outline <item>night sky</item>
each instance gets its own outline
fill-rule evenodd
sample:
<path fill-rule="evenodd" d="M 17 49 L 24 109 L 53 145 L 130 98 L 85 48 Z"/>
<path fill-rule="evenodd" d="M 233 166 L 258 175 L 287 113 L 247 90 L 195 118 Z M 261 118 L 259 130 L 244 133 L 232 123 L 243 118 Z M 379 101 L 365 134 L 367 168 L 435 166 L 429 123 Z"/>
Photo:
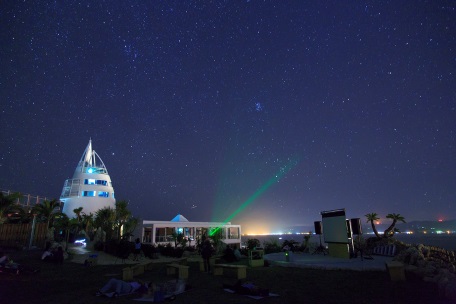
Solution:
<path fill-rule="evenodd" d="M 0 5 L 0 94 L 1 102 L 0 141 L 0 188 L 58 199 L 65 179 L 72 177 L 76 166 L 90 139 L 109 171 L 118 200 L 127 200 L 134 216 L 150 220 L 171 220 L 178 212 L 192 221 L 229 221 L 241 225 L 245 233 L 274 232 L 291 225 L 310 225 L 321 218 L 320 211 L 346 208 L 347 218 L 360 217 L 375 211 L 382 217 L 389 213 L 401 213 L 407 221 L 456 217 L 456 1 L 255 1 L 2 1 Z"/>

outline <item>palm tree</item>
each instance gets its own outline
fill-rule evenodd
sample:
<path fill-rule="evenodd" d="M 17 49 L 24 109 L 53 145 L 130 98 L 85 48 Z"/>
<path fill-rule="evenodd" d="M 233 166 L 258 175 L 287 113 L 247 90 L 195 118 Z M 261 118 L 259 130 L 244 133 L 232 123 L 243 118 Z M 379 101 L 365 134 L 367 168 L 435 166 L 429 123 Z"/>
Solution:
<path fill-rule="evenodd" d="M 80 207 L 75 209 L 72 211 L 76 214 L 78 222 L 81 222 L 81 215 L 83 208 L 84 207 Z"/>
<path fill-rule="evenodd" d="M 118 239 L 121 239 L 122 232 L 122 228 L 131 216 L 131 212 L 127 209 L 128 203 L 127 201 L 123 200 L 115 203 L 116 223 L 117 235 L 116 235 Z"/>
<path fill-rule="evenodd" d="M 375 226 L 375 221 L 379 220 L 377 213 L 370 213 L 365 215 L 367 218 L 367 223 L 370 222 L 372 227 L 372 229 L 377 238 L 381 238 L 381 237 L 378 232 Z"/>
<path fill-rule="evenodd" d="M 80 208 L 73 209 L 73 211 L 76 215 L 76 217 L 73 222 L 72 220 L 73 225 L 74 235 L 78 235 L 80 231 L 82 228 L 82 219 L 81 217 L 83 213 L 83 211 L 82 213 L 83 207 L 78 207 Z M 75 224 L 77 225 L 74 225 Z"/>
<path fill-rule="evenodd" d="M 10 223 L 29 223 L 32 219 L 31 215 L 30 214 L 27 210 L 27 208 L 24 208 L 22 205 L 18 204 L 13 204 L 8 208 L 5 219 Z"/>
<path fill-rule="evenodd" d="M 47 229 L 49 229 L 50 225 L 54 218 L 56 214 L 60 214 L 62 212 L 59 210 L 55 211 L 55 209 L 60 207 L 60 202 L 56 199 L 54 199 L 50 201 L 46 200 L 41 203 L 34 206 L 32 212 L 37 214 L 43 221 L 47 222 Z"/>
<path fill-rule="evenodd" d="M 82 213 L 81 224 L 83 230 L 84 230 L 87 239 L 88 236 L 87 242 L 93 238 L 93 234 L 92 230 L 94 221 L 94 215 L 91 213 L 88 214 Z"/>
<path fill-rule="evenodd" d="M 173 231 L 171 235 L 171 237 L 174 242 L 174 246 L 175 248 L 177 247 L 178 239 L 178 233 L 175 231 Z"/>
<path fill-rule="evenodd" d="M 124 224 L 123 229 L 123 234 L 122 236 L 123 238 L 128 237 L 133 235 L 133 231 L 134 232 L 139 221 L 139 219 L 134 217 L 130 217 Z"/>
<path fill-rule="evenodd" d="M 22 195 L 19 193 L 13 193 L 8 195 L 4 195 L 4 193 L 0 191 L 0 224 L 4 223 L 7 219 L 7 215 L 11 208 L 15 206 L 17 199 Z"/>
<path fill-rule="evenodd" d="M 112 238 L 113 231 L 114 225 L 116 219 L 116 215 L 115 210 L 109 207 L 105 207 L 97 211 L 96 210 L 94 223 L 96 227 L 101 227 L 101 228 L 106 234 L 106 239 L 108 240 Z"/>
<path fill-rule="evenodd" d="M 59 231 L 60 231 L 64 232 L 65 238 L 64 240 L 66 245 L 65 248 L 65 252 L 68 248 L 68 244 L 70 233 L 74 233 L 74 231 L 78 230 L 80 225 L 76 218 L 71 218 L 71 219 L 64 213 L 60 213 L 55 215 L 54 222 L 54 227 Z"/>
<path fill-rule="evenodd" d="M 395 226 L 398 221 L 405 223 L 405 218 L 399 214 L 391 213 L 386 216 L 386 218 L 391 219 L 393 220 L 392 224 L 384 231 L 384 233 L 383 237 L 386 238 L 393 237 L 395 233 L 395 232 L 399 232 L 399 231 Z"/>

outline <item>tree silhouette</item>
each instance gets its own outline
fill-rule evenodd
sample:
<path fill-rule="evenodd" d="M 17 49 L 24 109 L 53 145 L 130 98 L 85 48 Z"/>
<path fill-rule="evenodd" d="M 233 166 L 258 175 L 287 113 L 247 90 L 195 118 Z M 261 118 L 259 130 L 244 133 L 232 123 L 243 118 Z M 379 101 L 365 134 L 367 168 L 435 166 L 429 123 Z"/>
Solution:
<path fill-rule="evenodd" d="M 20 193 L 14 193 L 7 195 L 6 195 L 2 192 L 0 192 L 0 224 L 4 223 L 7 219 L 7 215 L 16 204 L 16 202 L 21 195 Z"/>
<path fill-rule="evenodd" d="M 367 223 L 370 222 L 372 227 L 372 229 L 377 238 L 381 238 L 381 237 L 378 232 L 376 227 L 375 226 L 375 220 L 376 222 L 379 218 L 377 214 L 378 213 L 370 213 L 365 215 L 367 218 Z"/>
<path fill-rule="evenodd" d="M 393 237 L 396 232 L 400 232 L 395 226 L 398 221 L 405 223 L 405 218 L 399 214 L 391 213 L 386 216 L 386 218 L 391 219 L 393 220 L 392 224 L 384 231 L 384 233 L 383 237 L 386 238 Z"/>

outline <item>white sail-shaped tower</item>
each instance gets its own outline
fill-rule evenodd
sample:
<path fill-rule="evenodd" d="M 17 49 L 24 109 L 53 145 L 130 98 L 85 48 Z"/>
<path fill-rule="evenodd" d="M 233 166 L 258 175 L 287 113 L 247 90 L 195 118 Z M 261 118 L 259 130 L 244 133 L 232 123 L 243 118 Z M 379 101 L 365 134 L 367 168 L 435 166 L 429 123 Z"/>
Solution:
<path fill-rule="evenodd" d="M 73 210 L 83 206 L 82 212 L 86 214 L 93 213 L 105 207 L 115 208 L 115 198 L 111 180 L 105 165 L 97 153 L 92 148 L 92 141 L 90 140 L 77 166 L 72 179 L 65 180 L 60 199 L 64 204 L 63 211 L 68 217 L 72 218 L 77 217 Z"/>

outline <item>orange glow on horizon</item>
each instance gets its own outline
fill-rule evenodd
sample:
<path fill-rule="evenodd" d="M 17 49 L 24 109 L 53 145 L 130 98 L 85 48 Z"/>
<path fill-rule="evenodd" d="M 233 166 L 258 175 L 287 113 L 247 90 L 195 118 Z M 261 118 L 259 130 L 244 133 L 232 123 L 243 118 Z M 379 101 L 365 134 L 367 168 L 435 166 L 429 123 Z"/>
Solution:
<path fill-rule="evenodd" d="M 264 235 L 269 235 L 272 233 L 264 232 L 261 233 L 252 231 L 251 232 L 243 234 L 243 235 L 248 236 Z"/>

